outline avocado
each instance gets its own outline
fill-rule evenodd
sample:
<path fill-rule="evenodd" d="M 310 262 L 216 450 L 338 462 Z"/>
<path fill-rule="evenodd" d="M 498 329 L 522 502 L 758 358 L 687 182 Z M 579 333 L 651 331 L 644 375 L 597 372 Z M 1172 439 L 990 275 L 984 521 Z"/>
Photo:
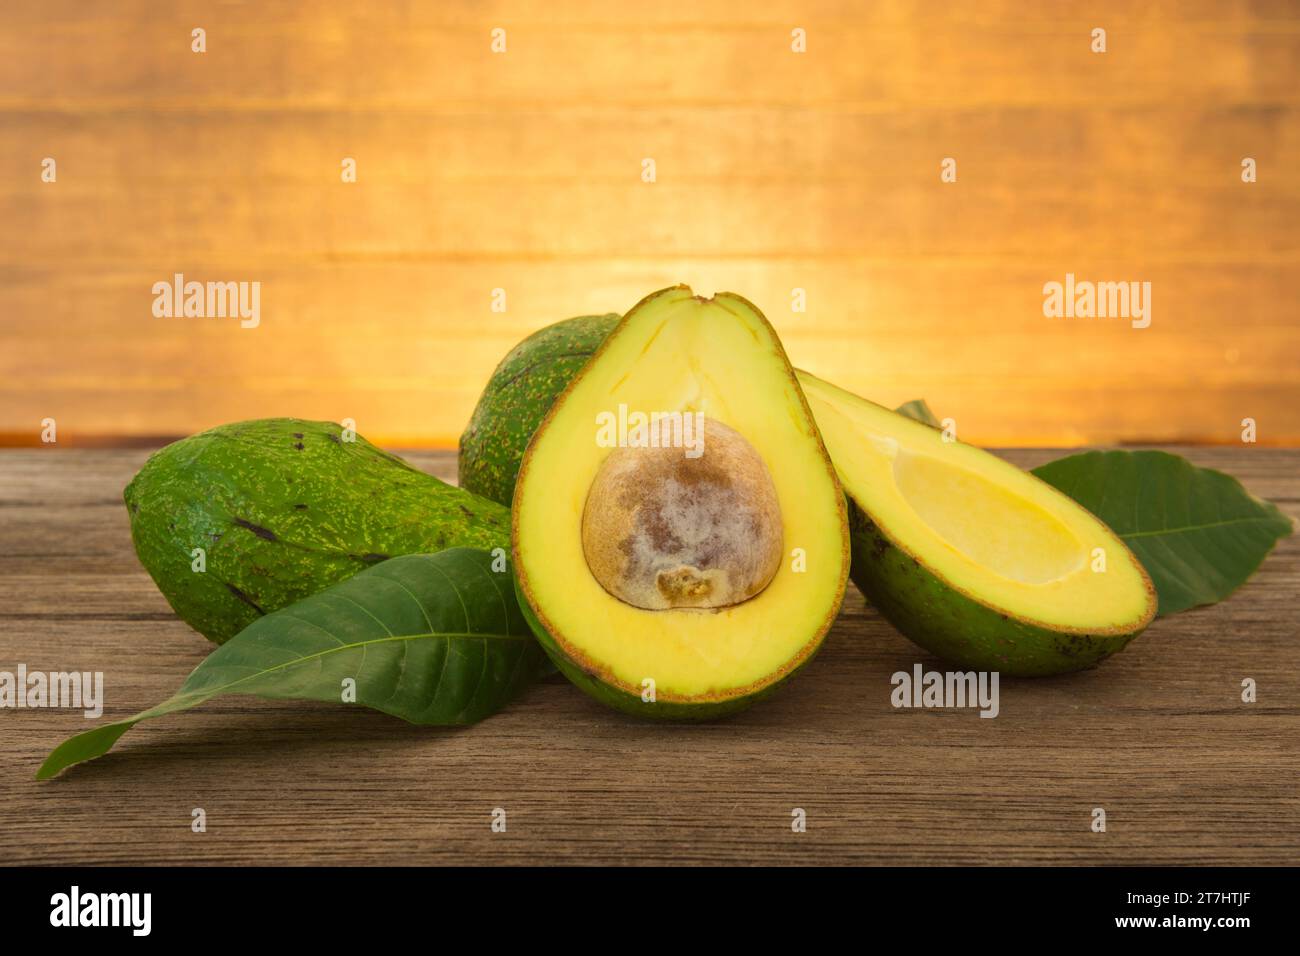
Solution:
<path fill-rule="evenodd" d="M 489 380 L 459 441 L 459 486 L 508 507 L 512 499 L 516 477 L 526 445 L 558 395 L 585 364 L 619 321 L 618 314 L 579 316 L 540 329 L 515 346 L 499 364 Z"/>
<path fill-rule="evenodd" d="M 1156 594 L 1146 571 L 1122 541 L 1090 512 L 1050 485 L 983 450 L 945 438 L 943 433 L 802 372 L 797 375 L 851 503 L 853 581 L 873 605 L 910 640 L 957 665 L 1015 676 L 1051 675 L 1090 667 L 1123 648 L 1146 627 L 1156 613 Z"/>
<path fill-rule="evenodd" d="M 772 691 L 813 658 L 835 616 L 846 588 L 849 553 L 846 503 L 808 407 L 776 333 L 756 307 L 730 292 L 704 299 L 680 285 L 649 296 L 628 313 L 548 412 L 525 451 L 513 501 L 512 546 L 520 602 L 537 636 L 560 670 L 592 696 L 623 711 L 651 718 L 705 719 L 739 711 Z"/>
<path fill-rule="evenodd" d="M 264 614 L 285 607 L 392 556 L 464 546 L 482 548 L 509 547 L 508 509 L 437 480 L 334 423 L 278 418 L 226 424 L 174 443 L 154 453 L 124 491 L 137 556 L 178 615 L 210 640 L 222 643 Z"/>

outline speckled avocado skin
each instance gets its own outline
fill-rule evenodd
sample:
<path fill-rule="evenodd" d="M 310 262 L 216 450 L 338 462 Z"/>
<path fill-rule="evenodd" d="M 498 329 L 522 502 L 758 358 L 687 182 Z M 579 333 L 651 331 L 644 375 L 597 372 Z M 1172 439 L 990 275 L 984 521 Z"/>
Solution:
<path fill-rule="evenodd" d="M 124 491 L 136 554 L 178 616 L 212 641 L 222 643 L 264 614 L 278 610 L 392 556 L 438 551 L 457 546 L 509 549 L 510 523 L 508 509 L 440 481 L 332 423 L 279 418 L 224 425 L 171 444 L 153 455 Z M 193 571 L 195 548 L 205 549 L 206 571 Z"/>
<path fill-rule="evenodd" d="M 522 458 L 529 441 L 555 400 L 586 363 L 619 321 L 617 314 L 571 318 L 543 328 L 520 342 L 499 364 L 485 388 L 459 443 L 459 485 L 475 494 L 509 507 Z"/>
<path fill-rule="evenodd" d="M 969 669 L 994 670 L 1008 676 L 1044 676 L 1091 668 L 1124 647 L 1145 628 L 1145 622 L 1130 633 L 1112 635 L 1062 633 L 1010 617 L 972 599 L 943 582 L 918 561 L 895 545 L 850 497 L 849 502 L 852 555 L 850 577 L 874 607 L 913 642 L 946 661 Z"/>

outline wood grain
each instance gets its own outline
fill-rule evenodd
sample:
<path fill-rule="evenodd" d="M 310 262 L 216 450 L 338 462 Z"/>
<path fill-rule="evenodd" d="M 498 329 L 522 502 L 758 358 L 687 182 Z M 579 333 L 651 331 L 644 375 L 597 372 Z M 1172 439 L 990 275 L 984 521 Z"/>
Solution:
<path fill-rule="evenodd" d="M 616 4 L 591 0 L 416 4 L 129 2 L 90 6 L 70 0 L 9 2 L 0 44 L 0 441 L 29 442 L 52 416 L 68 441 L 87 435 L 181 435 L 237 418 L 275 414 L 356 419 L 375 440 L 453 445 L 495 363 L 525 333 L 574 313 L 624 311 L 649 292 L 679 282 L 747 295 L 777 324 L 794 362 L 886 403 L 924 396 L 981 444 L 1236 442 L 1242 418 L 1256 419 L 1261 443 L 1300 444 L 1300 328 L 1294 311 L 1300 272 L 1300 84 L 1300 10 L 1294 3 L 1028 3 L 687 2 Z M 262 282 L 263 324 L 243 331 L 229 321 L 153 318 L 151 285 L 179 272 L 192 279 Z M 1082 279 L 1152 282 L 1153 326 L 1042 317 L 1042 287 L 1070 271 Z M 958 183 L 939 182 L 940 159 L 958 159 Z M 1108 53 L 1089 52 L 1092 27 L 1108 29 Z M 190 53 L 190 29 L 208 30 L 208 53 Z M 1257 159 L 1259 182 L 1240 182 L 1242 157 Z M 358 182 L 340 182 L 342 157 L 358 160 Z M 808 31 L 808 53 L 790 52 L 792 28 Z M 507 53 L 490 53 L 492 28 L 507 29 Z M 58 182 L 40 182 L 43 157 L 58 160 Z M 807 290 L 807 312 L 790 311 L 793 288 Z M 645 157 L 657 161 L 656 183 L 639 179 Z M 506 313 L 489 308 L 496 288 L 509 293 Z"/>
<path fill-rule="evenodd" d="M 1159 621 L 1125 652 L 1091 672 L 1059 678 L 1002 682 L 1000 717 L 988 721 L 971 712 L 893 710 L 889 674 L 913 665 L 940 666 L 907 642 L 851 593 L 820 657 L 779 696 L 731 720 L 700 726 L 648 725 L 607 710 L 559 679 L 539 686 L 506 711 L 474 727 L 447 731 L 412 727 L 382 715 L 315 704 L 224 698 L 189 713 L 140 725 L 108 756 L 39 785 L 31 777 L 50 747 L 89 724 L 81 715 L 59 710 L 0 710 L 0 835 L 6 863 L 308 864 L 530 863 L 1293 864 L 1300 858 L 1300 624 L 1300 541 L 1284 540 L 1254 579 L 1228 602 Z M 174 617 L 132 554 L 120 491 L 148 452 L 47 449 L 0 452 L 0 669 L 101 670 L 106 674 L 106 718 L 128 715 L 165 697 L 210 647 Z M 1199 464 L 1226 469 L 1295 518 L 1300 514 L 1300 450 L 1175 448 Z M 450 455 L 419 453 L 411 460 L 445 478 L 455 471 Z M 1020 449 L 1004 456 L 1028 468 L 1059 453 Z M 1258 703 L 1240 702 L 1242 678 L 1258 681 Z M 1091 810 L 1107 809 L 1108 832 L 1090 832 Z M 807 833 L 790 832 L 794 807 L 808 811 Z M 508 832 L 491 833 L 491 811 L 507 810 Z M 191 810 L 206 810 L 208 832 L 190 832 Z"/>

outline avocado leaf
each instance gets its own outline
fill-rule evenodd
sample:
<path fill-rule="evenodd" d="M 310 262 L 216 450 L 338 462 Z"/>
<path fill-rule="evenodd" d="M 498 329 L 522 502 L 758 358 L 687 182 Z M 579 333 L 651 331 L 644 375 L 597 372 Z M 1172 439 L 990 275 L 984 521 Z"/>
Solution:
<path fill-rule="evenodd" d="M 941 423 L 930 408 L 924 399 L 917 399 L 906 402 L 894 410 L 898 413 L 936 428 L 940 427 Z"/>
<path fill-rule="evenodd" d="M 1080 503 L 1109 526 L 1129 546 L 1150 575 L 1158 596 L 1160 617 L 1224 599 L 1251 576 L 1278 540 L 1293 533 L 1292 521 L 1273 504 L 1250 495 L 1236 478 L 1215 470 L 1197 467 L 1182 457 L 1158 450 L 1092 452 L 1072 455 L 1033 469 L 1033 473 Z"/>
<path fill-rule="evenodd" d="M 217 649 L 195 668 L 175 695 L 151 709 L 73 736 L 53 750 L 39 769 L 36 779 L 47 779 L 71 765 L 100 756 L 137 722 L 193 707 L 221 694 L 247 694 L 270 698 L 356 703 L 422 725 L 468 724 L 497 711 L 547 669 L 547 659 L 519 609 L 509 566 L 494 571 L 491 552 L 459 547 L 437 553 L 395 557 L 290 606 L 260 618 Z"/>

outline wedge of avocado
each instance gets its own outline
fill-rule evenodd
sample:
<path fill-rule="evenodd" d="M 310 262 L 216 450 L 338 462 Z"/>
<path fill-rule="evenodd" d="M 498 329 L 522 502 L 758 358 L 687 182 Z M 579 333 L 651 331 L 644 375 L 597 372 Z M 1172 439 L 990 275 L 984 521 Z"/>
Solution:
<path fill-rule="evenodd" d="M 798 376 L 850 501 L 853 548 L 852 578 L 867 598 L 908 638 L 936 655 L 963 666 L 1025 676 L 1056 674 L 1090 667 L 1124 647 L 1148 625 L 1156 611 L 1156 595 L 1146 571 L 1120 539 L 1082 506 L 1032 475 L 980 449 L 945 438 L 941 431 L 886 409 L 801 371 Z"/>
<path fill-rule="evenodd" d="M 777 336 L 757 308 L 730 292 L 703 299 L 681 285 L 649 296 L 625 316 L 547 414 L 525 452 L 513 500 L 512 545 L 521 605 L 540 641 L 563 673 L 594 697 L 619 709 L 651 718 L 706 719 L 740 710 L 766 695 L 809 661 L 820 645 L 843 599 L 849 563 L 847 506 L 807 404 Z"/>

